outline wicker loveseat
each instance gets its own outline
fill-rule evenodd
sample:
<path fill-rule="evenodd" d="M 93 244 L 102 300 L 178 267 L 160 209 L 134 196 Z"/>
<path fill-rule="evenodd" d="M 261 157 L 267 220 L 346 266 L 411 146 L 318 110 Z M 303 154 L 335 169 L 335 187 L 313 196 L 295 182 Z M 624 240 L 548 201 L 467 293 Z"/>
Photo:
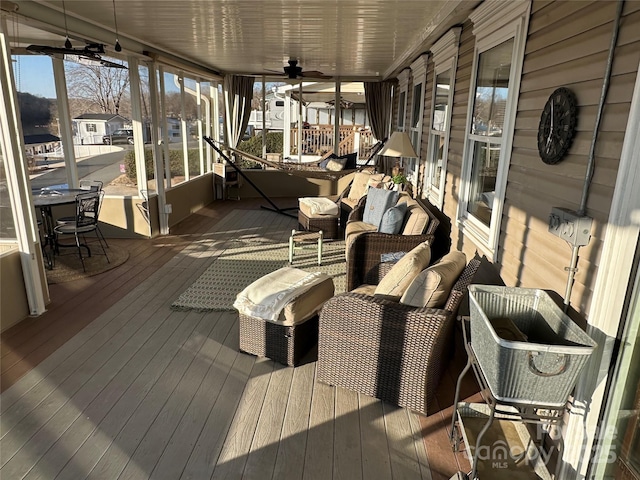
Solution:
<path fill-rule="evenodd" d="M 442 308 L 415 307 L 381 297 L 351 292 L 337 295 L 324 304 L 320 317 L 317 376 L 320 381 L 349 389 L 425 414 L 431 406 L 436 387 L 454 349 L 453 330 L 456 313 L 470 283 L 481 262 L 475 257 L 464 268 L 448 295 L 446 302 Z M 370 272 L 381 276 L 389 271 L 389 267 L 384 265 Z M 371 283 L 379 281 L 371 276 L 365 280 Z"/>
<path fill-rule="evenodd" d="M 346 228 L 345 248 L 347 277 L 347 290 L 351 291 L 359 285 L 367 282 L 363 281 L 369 273 L 379 265 L 382 254 L 402 251 L 406 252 L 423 242 L 432 239 L 440 221 L 420 200 L 411 198 L 408 194 L 402 192 L 397 203 L 406 202 L 407 206 L 403 227 L 400 233 L 396 234 L 378 233 L 375 226 L 366 224 L 362 221 L 366 202 L 366 196 L 362 199 L 356 208 L 350 213 Z M 415 234 L 415 224 L 425 225 L 419 228 L 420 234 Z"/>

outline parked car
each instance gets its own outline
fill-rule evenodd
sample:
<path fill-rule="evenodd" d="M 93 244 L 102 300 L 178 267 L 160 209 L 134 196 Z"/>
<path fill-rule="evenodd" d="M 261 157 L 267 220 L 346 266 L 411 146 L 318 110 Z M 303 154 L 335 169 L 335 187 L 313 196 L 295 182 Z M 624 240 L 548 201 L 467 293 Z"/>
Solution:
<path fill-rule="evenodd" d="M 131 145 L 134 143 L 133 136 L 133 130 L 129 129 L 118 129 L 111 134 L 103 136 L 103 144 L 109 145 L 119 143 L 127 143 Z"/>

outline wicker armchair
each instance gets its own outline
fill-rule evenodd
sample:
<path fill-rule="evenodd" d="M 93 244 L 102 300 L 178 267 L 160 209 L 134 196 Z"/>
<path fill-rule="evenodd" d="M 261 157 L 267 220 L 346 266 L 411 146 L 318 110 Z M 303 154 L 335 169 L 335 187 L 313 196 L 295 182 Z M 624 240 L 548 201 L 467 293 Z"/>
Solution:
<path fill-rule="evenodd" d="M 425 414 L 432 405 L 435 389 L 454 349 L 453 338 L 453 326 L 457 310 L 481 262 L 473 258 L 466 266 L 451 291 L 443 309 L 418 308 L 381 298 L 355 293 L 346 293 L 335 296 L 324 304 L 320 317 L 317 377 L 322 382 L 346 388 Z"/>
<path fill-rule="evenodd" d="M 418 200 L 418 204 L 430 218 L 423 234 L 417 235 L 395 234 L 388 234 L 376 232 L 364 232 L 357 235 L 347 241 L 346 254 L 346 285 L 349 292 L 359 285 L 363 284 L 366 277 L 381 261 L 381 254 L 402 251 L 409 251 L 418 245 L 428 240 L 433 241 L 435 232 L 440 222 L 438 218 Z M 348 221 L 362 221 L 366 196 L 351 213 Z M 433 257 L 432 261 L 438 259 Z"/>

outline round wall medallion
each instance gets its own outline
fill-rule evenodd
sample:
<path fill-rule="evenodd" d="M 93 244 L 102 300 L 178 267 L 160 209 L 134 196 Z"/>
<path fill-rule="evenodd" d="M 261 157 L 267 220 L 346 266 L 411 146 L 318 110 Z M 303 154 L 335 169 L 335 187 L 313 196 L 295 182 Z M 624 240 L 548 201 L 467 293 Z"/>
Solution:
<path fill-rule="evenodd" d="M 561 87 L 554 91 L 547 101 L 541 115 L 538 131 L 537 141 L 539 154 L 544 163 L 551 164 L 555 164 L 561 161 L 568 151 L 571 145 L 575 132 L 577 117 L 577 108 L 575 95 L 567 87 Z"/>

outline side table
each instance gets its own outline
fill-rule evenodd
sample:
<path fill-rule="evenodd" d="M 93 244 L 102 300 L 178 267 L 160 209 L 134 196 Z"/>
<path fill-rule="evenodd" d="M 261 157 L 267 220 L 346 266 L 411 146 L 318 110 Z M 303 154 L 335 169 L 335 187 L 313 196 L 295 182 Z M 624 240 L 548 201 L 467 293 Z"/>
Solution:
<path fill-rule="evenodd" d="M 305 249 L 317 247 L 317 253 L 318 265 L 321 265 L 322 258 L 323 236 L 323 231 L 321 230 L 316 232 L 300 231 L 293 229 L 289 241 L 289 263 L 293 265 L 293 260 L 296 249 Z"/>

